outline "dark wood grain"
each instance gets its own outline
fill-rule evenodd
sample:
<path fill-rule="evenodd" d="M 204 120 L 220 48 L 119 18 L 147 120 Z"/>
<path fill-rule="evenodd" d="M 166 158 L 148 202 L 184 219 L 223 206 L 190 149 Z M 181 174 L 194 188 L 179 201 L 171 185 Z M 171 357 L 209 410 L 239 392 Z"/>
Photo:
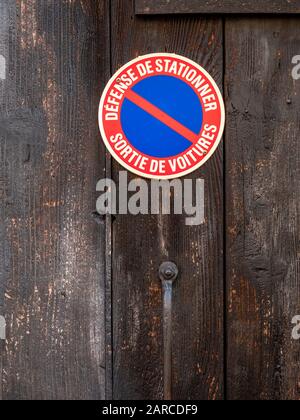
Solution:
<path fill-rule="evenodd" d="M 2 0 L 0 4 L 0 39 L 1 53 L 7 57 L 7 80 L 0 80 L 0 205 L 0 313 L 5 316 L 7 323 L 7 342 L 1 347 L 0 362 L 0 399 L 100 399 L 105 397 L 104 285 L 105 239 L 105 226 L 96 225 L 92 215 L 96 200 L 96 182 L 103 174 L 105 167 L 105 153 L 100 141 L 97 124 L 97 110 L 100 93 L 109 71 L 108 6 L 107 1 L 83 0 Z"/>
<path fill-rule="evenodd" d="M 216 154 L 205 167 L 193 174 L 192 178 L 204 178 L 206 185 L 206 224 L 196 227 L 185 226 L 185 216 L 117 216 L 113 232 L 113 339 L 114 361 L 114 399 L 163 399 L 163 359 L 162 286 L 157 273 L 161 263 L 170 260 L 179 266 L 179 276 L 174 285 L 173 304 L 172 399 L 223 399 L 223 184 L 223 155 L 221 146 Z M 191 58 L 205 67 L 222 87 L 222 73 L 223 57 L 221 20 L 203 19 L 198 17 L 156 18 L 135 18 L 131 0 L 112 1 L 112 21 L 114 25 L 112 41 L 112 51 L 113 71 L 139 55 L 156 52 L 175 52 Z M 114 163 L 114 175 L 116 179 L 121 168 Z"/>
<path fill-rule="evenodd" d="M 212 400 L 225 398 L 224 367 L 226 362 L 227 397 L 231 400 L 300 400 L 300 343 L 291 339 L 292 319 L 300 313 L 299 244 L 300 151 L 299 144 L 300 82 L 291 79 L 292 57 L 300 53 L 299 18 L 227 18 L 224 31 L 221 18 L 203 17 L 200 13 L 300 13 L 300 1 L 173 0 L 97 0 L 0 0 L 0 55 L 6 59 L 5 79 L 0 78 L 0 313 L 7 321 L 7 340 L 0 340 L 0 400 L 67 399 L 153 399 Z M 97 124 L 97 113 L 100 94 L 111 73 L 138 55 L 156 52 L 175 52 L 194 60 L 208 70 L 222 89 L 224 69 L 226 73 L 225 90 L 227 113 L 226 146 L 226 251 L 224 245 L 224 186 L 223 145 L 205 166 L 188 177 L 205 179 L 205 223 L 197 227 L 185 226 L 185 216 L 119 216 L 105 220 L 95 213 L 96 181 L 106 174 L 117 181 L 121 167 L 111 159 L 100 140 Z M 165 297 L 165 324 L 163 318 L 162 283 L 157 273 L 163 261 L 174 261 L 180 273 Z M 227 308 L 224 304 L 224 252 L 226 252 Z M 174 14 L 178 16 L 139 16 L 135 14 Z M 227 358 L 224 362 L 224 338 L 227 334 Z M 165 328 L 165 346 L 172 355 L 164 354 L 163 324 Z M 227 309 L 226 328 L 223 310 Z M 168 382 L 164 389 L 164 375 Z"/>
<path fill-rule="evenodd" d="M 300 312 L 299 245 L 299 202 L 300 190 L 299 129 L 300 87 L 291 77 L 291 60 L 300 50 L 299 19 L 240 19 L 226 21 L 226 36 L 227 168 L 227 240 L 228 309 L 228 395 L 230 399 L 251 400 L 300 399 L 299 380 L 300 374 L 299 355 L 299 343 L 291 339 L 292 318 Z"/>
<path fill-rule="evenodd" d="M 266 0 L 262 1 L 258 0 L 135 0 L 136 8 L 136 14 L 181 14 L 185 13 L 190 14 L 194 14 L 198 13 L 205 14 L 272 14 L 296 14 L 300 13 L 300 4 L 299 0 Z"/>

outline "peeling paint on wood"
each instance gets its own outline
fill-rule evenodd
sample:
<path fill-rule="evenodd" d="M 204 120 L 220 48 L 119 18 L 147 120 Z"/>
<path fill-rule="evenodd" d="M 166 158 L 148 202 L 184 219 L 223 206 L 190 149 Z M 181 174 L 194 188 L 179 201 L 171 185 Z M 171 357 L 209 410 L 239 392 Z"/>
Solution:
<path fill-rule="evenodd" d="M 105 167 L 104 150 L 100 143 L 96 116 L 100 93 L 109 74 L 108 2 L 104 1 L 32 0 L 4 1 L 0 7 L 5 13 L 4 25 L 0 27 L 0 44 L 5 39 L 5 53 L 9 76 L 4 84 L 0 82 L 0 231 L 1 235 L 0 250 L 0 312 L 5 313 L 7 326 L 7 342 L 0 352 L 0 394 L 2 399 L 105 399 L 105 357 L 104 298 L 105 228 L 97 226 L 91 216 L 95 207 L 96 195 L 95 186 Z"/>
<path fill-rule="evenodd" d="M 299 384 L 299 345 L 291 340 L 291 318 L 300 312 L 299 273 L 297 275 L 297 262 L 299 251 L 299 203 L 300 191 L 299 138 L 299 115 L 300 103 L 299 88 L 292 78 L 289 70 L 291 59 L 300 49 L 299 24 L 299 19 L 229 19 L 226 24 L 226 64 L 227 140 L 227 238 L 228 322 L 228 395 L 230 399 L 245 400 L 296 400 L 300 399 Z M 291 103 L 287 103 L 287 98 L 293 98 Z"/>
<path fill-rule="evenodd" d="M 1 80 L 5 80 L 6 78 L 6 60 L 4 56 L 0 55 L 0 78 Z"/>
<path fill-rule="evenodd" d="M 0 340 L 6 340 L 6 322 L 4 317 L 2 316 L 0 316 Z"/>

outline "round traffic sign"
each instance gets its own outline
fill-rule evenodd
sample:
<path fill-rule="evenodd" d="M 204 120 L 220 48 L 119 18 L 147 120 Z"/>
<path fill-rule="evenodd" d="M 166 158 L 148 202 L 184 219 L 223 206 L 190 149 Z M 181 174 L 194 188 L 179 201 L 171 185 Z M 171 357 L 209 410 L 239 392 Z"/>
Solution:
<path fill-rule="evenodd" d="M 214 153 L 221 139 L 224 129 L 225 117 L 224 104 L 220 91 L 212 78 L 204 69 L 194 62 L 186 58 L 173 54 L 163 54 L 146 55 L 138 58 L 125 65 L 110 80 L 102 96 L 99 109 L 99 123 L 102 136 L 106 146 L 112 155 L 123 167 L 136 174 L 144 177 L 158 179 L 168 179 L 183 176 L 195 170 L 204 164 Z"/>

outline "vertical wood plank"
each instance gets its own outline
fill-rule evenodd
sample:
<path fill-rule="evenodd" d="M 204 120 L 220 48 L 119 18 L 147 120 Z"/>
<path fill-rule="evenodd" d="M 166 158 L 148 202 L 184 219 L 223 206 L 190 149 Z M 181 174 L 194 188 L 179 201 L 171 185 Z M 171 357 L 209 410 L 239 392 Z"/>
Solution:
<path fill-rule="evenodd" d="M 108 1 L 99 0 L 2 0 L 0 4 L 0 53 L 7 57 L 7 79 L 0 81 L 0 227 L 0 309 L 7 322 L 7 342 L 1 346 L 0 363 L 0 399 L 102 399 L 105 394 L 104 290 L 105 226 L 96 226 L 92 216 L 96 200 L 96 183 L 105 168 L 105 152 L 100 140 L 97 124 L 97 110 L 100 93 L 109 71 L 108 30 Z"/>
<path fill-rule="evenodd" d="M 228 20 L 226 26 L 226 61 L 227 143 L 227 232 L 228 248 L 227 252 L 228 294 L 228 395 L 230 399 L 271 400 L 300 399 L 299 380 L 300 375 L 299 354 L 299 343 L 291 340 L 292 318 L 300 313 L 299 264 L 299 204 L 300 188 L 299 129 L 300 85 L 291 78 L 293 56 L 300 53 L 299 19 L 277 19 L 246 19 Z"/>
<path fill-rule="evenodd" d="M 172 260 L 179 266 L 180 274 L 174 286 L 173 309 L 173 384 L 173 399 L 221 399 L 223 395 L 223 188 L 223 171 L 222 146 L 209 163 L 190 178 L 204 178 L 206 187 L 206 224 L 196 227 L 185 226 L 185 216 L 117 216 L 113 231 L 113 309 L 114 399 L 163 399 L 162 287 L 157 273 L 162 261 Z M 134 16 L 134 6 L 131 0 L 112 0 L 112 11 L 113 32 L 112 41 L 112 54 L 113 71 L 139 55 L 156 52 L 175 52 L 191 58 L 207 69 L 222 88 L 222 20 L 204 19 L 200 17 L 143 18 Z M 120 167 L 114 162 L 114 176 L 117 181 Z"/>

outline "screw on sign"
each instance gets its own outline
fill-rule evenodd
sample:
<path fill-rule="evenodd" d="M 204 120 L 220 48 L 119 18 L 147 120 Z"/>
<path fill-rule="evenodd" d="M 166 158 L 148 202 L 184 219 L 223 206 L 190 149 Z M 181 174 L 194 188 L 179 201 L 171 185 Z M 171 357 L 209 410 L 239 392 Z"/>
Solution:
<path fill-rule="evenodd" d="M 99 109 L 99 123 L 102 136 L 107 148 L 115 159 L 128 170 L 140 176 L 157 179 L 169 179 L 183 176 L 194 171 L 201 166 L 213 155 L 219 144 L 223 133 L 225 120 L 225 112 L 222 96 L 216 84 L 210 75 L 196 63 L 186 58 L 173 54 L 150 54 L 136 59 L 127 64 L 118 71 L 109 82 L 102 96 Z"/>

